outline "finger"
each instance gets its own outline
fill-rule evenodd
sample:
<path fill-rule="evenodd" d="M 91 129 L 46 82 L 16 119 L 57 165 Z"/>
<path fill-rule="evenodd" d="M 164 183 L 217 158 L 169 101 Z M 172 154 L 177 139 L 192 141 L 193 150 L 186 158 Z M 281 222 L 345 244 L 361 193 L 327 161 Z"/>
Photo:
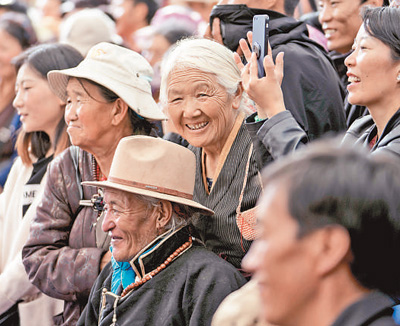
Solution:
<path fill-rule="evenodd" d="M 216 17 L 217 18 L 214 18 L 212 25 L 212 38 L 216 41 L 221 44 L 223 44 L 223 42 L 221 32 L 220 23 L 220 19 Z"/>
<path fill-rule="evenodd" d="M 272 49 L 269 41 L 267 42 L 268 44 L 268 54 L 272 54 Z"/>
<path fill-rule="evenodd" d="M 250 74 L 250 78 L 254 80 L 257 80 L 258 78 L 258 68 L 257 57 L 255 53 L 253 52 L 251 56 L 250 67 L 249 66 Z"/>
<path fill-rule="evenodd" d="M 251 51 L 245 39 L 240 39 L 239 42 L 240 47 L 245 57 L 247 62 L 249 62 L 251 57 L 252 52 Z"/>
<path fill-rule="evenodd" d="M 252 36 L 252 31 L 248 31 L 247 34 L 247 39 L 249 44 L 252 45 L 253 42 L 251 41 L 253 41 Z"/>
<path fill-rule="evenodd" d="M 276 58 L 276 60 L 275 71 L 278 78 L 279 78 L 279 82 L 281 83 L 284 75 L 284 52 L 279 52 Z"/>
<path fill-rule="evenodd" d="M 234 53 L 234 58 L 235 62 L 238 67 L 240 71 L 242 71 L 244 67 L 244 64 L 242 62 L 240 57 L 238 53 Z"/>
<path fill-rule="evenodd" d="M 211 27 L 210 24 L 207 24 L 207 26 L 204 32 L 203 37 L 203 38 L 212 39 Z"/>
<path fill-rule="evenodd" d="M 265 71 L 267 77 L 275 77 L 275 66 L 271 55 L 268 54 L 264 59 L 263 62 L 264 67 Z"/>

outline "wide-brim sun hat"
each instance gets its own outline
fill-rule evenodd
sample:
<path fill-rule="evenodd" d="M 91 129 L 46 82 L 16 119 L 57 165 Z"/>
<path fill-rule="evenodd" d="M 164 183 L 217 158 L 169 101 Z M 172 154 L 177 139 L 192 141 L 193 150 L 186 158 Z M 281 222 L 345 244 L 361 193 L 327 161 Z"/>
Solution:
<path fill-rule="evenodd" d="M 66 90 L 68 82 L 71 77 L 84 78 L 95 82 L 103 86 L 112 91 L 122 99 L 133 110 L 139 115 L 150 120 L 164 120 L 166 117 L 155 101 L 152 95 L 150 82 L 153 75 L 153 70 L 149 63 L 139 54 L 129 49 L 114 44 L 102 42 L 92 47 L 83 61 L 77 67 L 61 70 L 56 70 L 50 71 L 47 75 L 50 88 L 60 99 L 66 102 L 67 98 L 67 94 Z"/>
<path fill-rule="evenodd" d="M 196 161 L 194 153 L 185 147 L 163 139 L 147 136 L 130 136 L 121 139 L 117 147 L 111 166 L 109 175 L 107 181 L 88 181 L 81 183 L 84 185 L 115 189 L 135 194 L 147 196 L 185 205 L 189 206 L 203 214 L 211 215 L 215 212 L 193 200 L 193 194 L 195 181 Z"/>

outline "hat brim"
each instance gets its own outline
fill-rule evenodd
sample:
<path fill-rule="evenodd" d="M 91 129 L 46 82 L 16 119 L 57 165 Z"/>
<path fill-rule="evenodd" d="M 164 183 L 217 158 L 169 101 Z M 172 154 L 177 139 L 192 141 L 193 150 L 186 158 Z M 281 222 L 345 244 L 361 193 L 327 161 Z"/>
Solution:
<path fill-rule="evenodd" d="M 67 85 L 70 77 L 83 78 L 91 80 L 109 89 L 119 96 L 123 101 L 127 103 L 129 107 L 142 117 L 152 120 L 166 120 L 167 118 L 161 110 L 153 98 L 150 91 L 144 90 L 138 85 L 133 85 L 127 84 L 123 81 L 119 80 L 113 80 L 111 76 L 106 76 L 101 72 L 109 67 L 102 68 L 98 62 L 95 63 L 87 62 L 83 65 L 78 65 L 77 67 L 61 70 L 56 70 L 50 71 L 47 75 L 50 88 L 60 99 L 66 102 L 67 98 Z M 118 87 L 113 87 L 114 83 L 118 83 Z M 136 96 L 132 94 L 139 94 Z"/>
<path fill-rule="evenodd" d="M 213 215 L 214 211 L 200 204 L 195 201 L 176 196 L 161 193 L 149 190 L 137 188 L 135 187 L 123 185 L 116 183 L 112 182 L 108 181 L 88 181 L 82 182 L 82 185 L 93 186 L 104 188 L 110 188 L 136 194 L 152 197 L 177 203 L 189 206 L 197 210 L 202 214 L 207 215 Z"/>

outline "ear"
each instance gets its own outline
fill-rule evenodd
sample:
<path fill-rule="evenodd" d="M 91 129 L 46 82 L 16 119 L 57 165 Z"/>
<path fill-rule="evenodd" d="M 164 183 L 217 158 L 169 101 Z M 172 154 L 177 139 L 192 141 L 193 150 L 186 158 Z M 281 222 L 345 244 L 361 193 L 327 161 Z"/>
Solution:
<path fill-rule="evenodd" d="M 161 200 L 158 212 L 159 213 L 156 219 L 156 226 L 157 230 L 163 230 L 160 234 L 164 232 L 165 227 L 170 221 L 172 217 L 172 206 L 171 202 L 165 200 Z"/>
<path fill-rule="evenodd" d="M 238 86 L 235 94 L 234 97 L 232 104 L 232 108 L 236 110 L 239 109 L 241 101 L 242 101 L 243 89 L 242 83 L 240 82 Z"/>
<path fill-rule="evenodd" d="M 129 108 L 128 105 L 121 99 L 119 98 L 114 102 L 113 107 L 111 113 L 112 117 L 111 118 L 111 124 L 115 126 L 116 126 L 120 125 L 121 121 L 123 121 L 128 113 Z"/>
<path fill-rule="evenodd" d="M 316 272 L 321 276 L 327 275 L 337 268 L 340 264 L 349 264 L 352 258 L 351 251 L 351 240 L 348 231 L 344 227 L 337 225 L 325 227 L 317 231 L 319 239 L 315 244 L 318 245 L 318 254 L 319 256 L 316 265 Z"/>

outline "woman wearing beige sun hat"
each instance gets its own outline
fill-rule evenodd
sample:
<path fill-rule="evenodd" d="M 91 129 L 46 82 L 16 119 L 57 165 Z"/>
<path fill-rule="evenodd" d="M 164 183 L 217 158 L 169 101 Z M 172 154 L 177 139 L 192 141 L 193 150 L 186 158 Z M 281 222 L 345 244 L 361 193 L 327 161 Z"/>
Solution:
<path fill-rule="evenodd" d="M 104 181 L 82 183 L 86 185 L 98 186 L 104 188 L 105 214 L 102 228 L 104 232 L 108 232 L 111 238 L 112 262 L 103 269 L 92 289 L 87 306 L 79 320 L 78 325 L 135 325 L 139 326 L 152 325 L 170 325 L 183 326 L 210 325 L 212 316 L 221 301 L 230 293 L 244 284 L 246 280 L 233 266 L 206 249 L 197 238 L 196 233 L 190 222 L 198 213 L 209 215 L 214 212 L 193 200 L 196 164 L 194 154 L 187 148 L 159 138 L 143 136 L 131 136 L 121 140 L 115 153 L 108 179 Z"/>
<path fill-rule="evenodd" d="M 91 287 L 99 273 L 110 260 L 111 255 L 107 248 L 109 240 L 101 230 L 102 210 L 102 200 L 95 187 L 81 188 L 81 181 L 107 180 L 114 153 L 120 139 L 133 134 L 150 135 L 155 134 L 150 121 L 165 119 L 152 97 L 150 83 L 153 69 L 142 56 L 128 49 L 109 43 L 100 43 L 92 47 L 85 59 L 75 68 L 48 72 L 49 87 L 61 99 L 67 103 L 65 117 L 71 142 L 74 146 L 59 155 L 49 167 L 43 198 L 32 224 L 29 239 L 23 251 L 23 263 L 31 281 L 35 285 L 43 292 L 55 298 L 61 299 L 65 302 L 63 315 L 57 318 L 55 325 L 75 325 L 87 301 Z"/>

